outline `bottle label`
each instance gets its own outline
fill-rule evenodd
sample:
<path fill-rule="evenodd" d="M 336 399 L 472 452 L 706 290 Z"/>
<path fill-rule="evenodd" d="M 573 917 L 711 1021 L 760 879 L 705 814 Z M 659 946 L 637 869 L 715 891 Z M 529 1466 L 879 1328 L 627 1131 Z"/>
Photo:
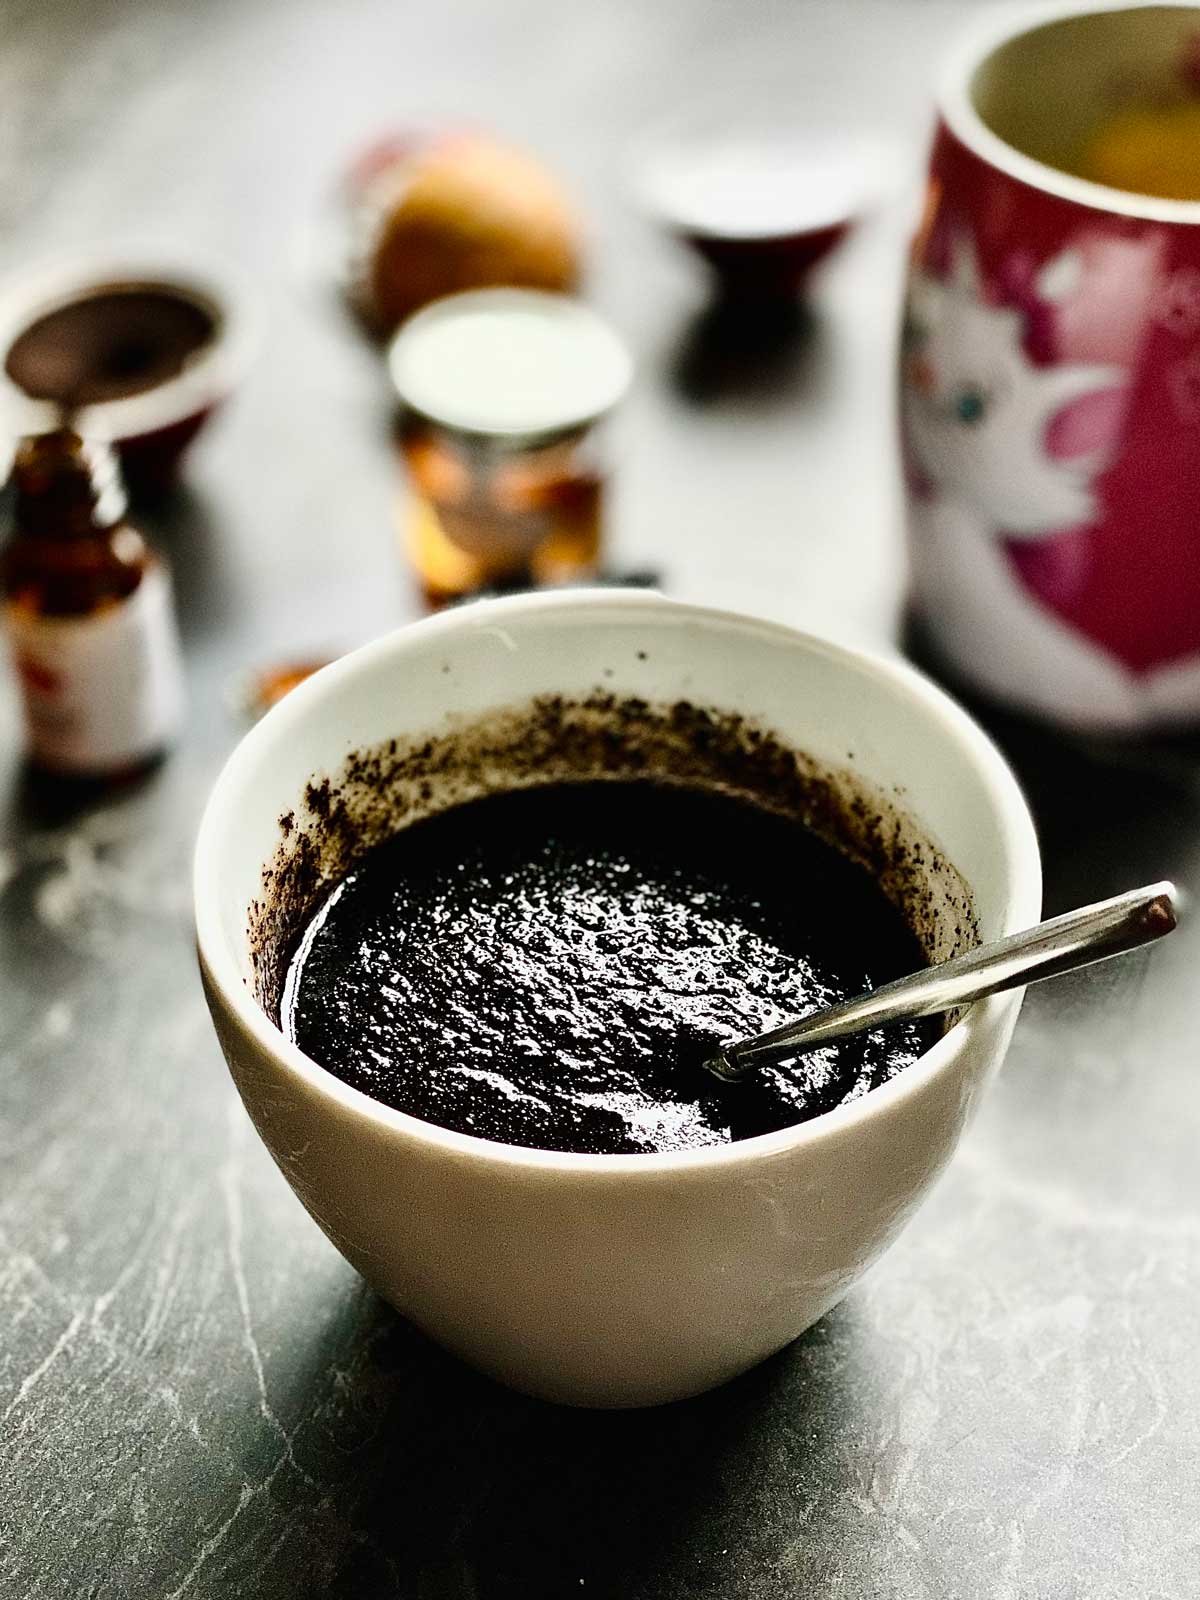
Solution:
<path fill-rule="evenodd" d="M 182 673 L 169 576 L 157 561 L 146 569 L 136 591 L 124 601 L 87 618 L 33 616 L 16 606 L 8 605 L 6 619 L 14 662 L 22 694 L 30 757 L 40 764 L 61 771 L 98 774 L 142 761 L 161 749 L 176 732 L 182 709 Z"/>

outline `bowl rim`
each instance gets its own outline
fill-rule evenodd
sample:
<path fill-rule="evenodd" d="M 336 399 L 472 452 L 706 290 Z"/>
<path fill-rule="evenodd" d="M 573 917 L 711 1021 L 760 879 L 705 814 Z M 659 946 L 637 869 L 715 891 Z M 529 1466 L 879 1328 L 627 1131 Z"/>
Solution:
<path fill-rule="evenodd" d="M 935 100 L 943 121 L 959 142 L 990 165 L 1027 186 L 1089 209 L 1152 222 L 1191 225 L 1200 224 L 1200 202 L 1150 196 L 1115 188 L 1064 172 L 1019 150 L 990 129 L 974 107 L 971 90 L 975 76 L 988 58 L 1004 45 L 1048 25 L 1077 17 L 1127 11 L 1175 10 L 1193 12 L 1200 26 L 1200 6 L 1193 0 L 1048 0 L 1016 9 L 993 10 L 965 30 L 944 61 Z"/>
<path fill-rule="evenodd" d="M 773 1159 L 882 1118 L 932 1080 L 951 1072 L 982 1031 L 1001 1027 L 1020 1005 L 1021 990 L 973 1004 L 959 1023 L 887 1084 L 807 1121 L 749 1139 L 692 1150 L 633 1154 L 593 1154 L 540 1150 L 456 1132 L 385 1105 L 334 1076 L 288 1040 L 251 994 L 223 925 L 220 890 L 221 840 L 238 815 L 238 798 L 272 744 L 350 681 L 382 660 L 424 650 L 437 639 L 464 629 L 500 629 L 515 617 L 547 610 L 591 614 L 630 610 L 773 637 L 882 678 L 942 726 L 972 760 L 990 796 L 1001 833 L 1008 839 L 1013 861 L 1002 932 L 1012 932 L 1037 920 L 1041 906 L 1041 863 L 1034 824 L 1014 773 L 982 728 L 952 698 L 907 663 L 743 613 L 676 600 L 652 591 L 577 590 L 537 593 L 480 601 L 398 628 L 326 666 L 298 686 L 243 735 L 212 786 L 199 827 L 193 862 L 193 891 L 198 955 L 204 975 L 226 1008 L 254 1043 L 330 1107 L 373 1124 L 379 1131 L 433 1147 L 447 1157 L 545 1173 L 588 1175 L 594 1178 L 673 1176 Z"/>
<path fill-rule="evenodd" d="M 773 134 L 766 124 L 758 142 L 807 152 L 813 166 L 836 155 L 854 175 L 834 202 L 807 211 L 798 206 L 796 215 L 780 222 L 748 227 L 732 227 L 702 222 L 684 206 L 673 204 L 662 182 L 663 166 L 689 148 L 696 152 L 721 142 L 722 135 L 689 130 L 685 125 L 666 124 L 645 134 L 627 157 L 627 187 L 639 215 L 682 239 L 729 247 L 797 244 L 838 229 L 848 229 L 877 209 L 898 182 L 898 166 L 884 137 L 870 130 L 849 130 L 840 137 L 828 135 L 822 138 L 798 125 L 779 123 Z M 737 128 L 724 135 L 726 142 L 737 142 Z"/>
<path fill-rule="evenodd" d="M 39 425 L 53 426 L 58 413 L 54 403 L 29 396 L 7 372 L 7 353 L 18 336 L 38 320 L 102 288 L 156 288 L 193 302 L 213 318 L 213 336 L 190 358 L 179 374 L 136 394 L 81 407 L 76 417 L 79 430 L 117 444 L 161 431 L 206 410 L 226 398 L 245 374 L 257 342 L 256 325 L 247 288 L 229 265 L 190 255 L 185 259 L 159 249 L 131 247 L 102 252 L 60 255 L 34 263 L 0 281 L 0 401 L 13 434 L 36 431 Z"/>

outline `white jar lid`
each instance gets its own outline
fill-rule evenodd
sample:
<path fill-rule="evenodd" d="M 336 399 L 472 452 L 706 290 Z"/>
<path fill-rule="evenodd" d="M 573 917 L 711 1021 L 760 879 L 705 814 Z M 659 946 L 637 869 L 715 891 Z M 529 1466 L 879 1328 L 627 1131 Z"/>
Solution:
<path fill-rule="evenodd" d="M 632 363 L 626 348 L 607 323 L 580 302 L 567 296 L 522 289 L 489 289 L 454 294 L 432 303 L 403 324 L 389 346 L 388 365 L 396 391 L 405 405 L 447 429 L 488 436 L 529 437 L 552 434 L 582 427 L 609 411 L 623 397 L 632 376 Z"/>

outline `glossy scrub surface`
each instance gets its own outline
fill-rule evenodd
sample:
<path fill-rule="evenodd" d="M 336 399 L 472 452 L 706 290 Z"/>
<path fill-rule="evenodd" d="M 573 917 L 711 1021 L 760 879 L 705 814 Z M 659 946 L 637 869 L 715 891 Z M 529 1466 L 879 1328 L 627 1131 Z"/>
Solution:
<path fill-rule="evenodd" d="M 303 1051 L 340 1078 L 386 1104 L 458 1131 L 524 1146 L 586 1153 L 671 1151 L 723 1143 L 790 1126 L 882 1084 L 915 1059 L 941 1032 L 936 1019 L 859 1037 L 736 1086 L 723 1086 L 699 1065 L 714 1048 L 880 984 L 925 964 L 918 942 L 871 876 L 798 823 L 713 791 L 625 780 L 546 786 L 489 796 L 412 825 L 369 852 L 332 891 L 306 928 L 289 965 L 280 1024 Z"/>

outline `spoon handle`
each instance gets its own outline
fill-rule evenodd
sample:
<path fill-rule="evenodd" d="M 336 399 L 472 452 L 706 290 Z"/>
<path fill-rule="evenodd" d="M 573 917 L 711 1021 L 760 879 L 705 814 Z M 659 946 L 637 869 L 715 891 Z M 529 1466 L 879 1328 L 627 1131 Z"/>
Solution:
<path fill-rule="evenodd" d="M 1065 914 L 972 950 L 802 1019 L 731 1046 L 704 1064 L 719 1077 L 734 1083 L 756 1068 L 776 1060 L 793 1058 L 857 1032 L 950 1010 L 981 998 L 1076 969 L 1124 953 L 1168 933 L 1177 925 L 1177 894 L 1171 882 L 1161 882 Z"/>

